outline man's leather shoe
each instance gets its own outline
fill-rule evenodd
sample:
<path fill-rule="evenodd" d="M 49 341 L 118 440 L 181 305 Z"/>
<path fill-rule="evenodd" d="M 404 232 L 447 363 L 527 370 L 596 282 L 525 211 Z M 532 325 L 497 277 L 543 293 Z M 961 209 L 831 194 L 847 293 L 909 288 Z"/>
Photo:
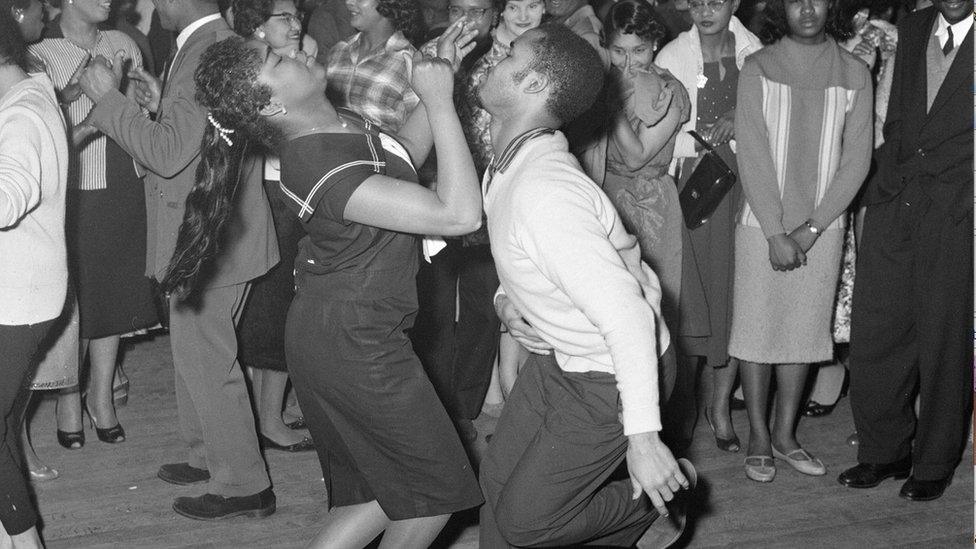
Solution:
<path fill-rule="evenodd" d="M 157 474 L 158 478 L 166 482 L 177 485 L 190 485 L 205 482 L 210 479 L 210 472 L 206 469 L 202 469 L 191 466 L 186 462 L 181 463 L 165 464 L 161 466 Z"/>
<path fill-rule="evenodd" d="M 943 495 L 944 491 L 949 484 L 949 478 L 937 480 L 919 480 L 912 476 L 904 483 L 900 491 L 899 496 L 905 499 L 913 501 L 928 501 L 937 499 Z"/>
<path fill-rule="evenodd" d="M 266 517 L 274 513 L 276 509 L 276 498 L 271 486 L 258 493 L 247 496 L 235 497 L 225 497 L 214 494 L 206 494 L 195 497 L 180 497 L 175 499 L 173 509 L 180 515 L 197 520 L 216 520 L 240 516 L 259 518 Z"/>
<path fill-rule="evenodd" d="M 839 475 L 838 480 L 842 485 L 853 488 L 873 488 L 887 478 L 903 479 L 909 476 L 912 467 L 911 456 L 906 457 L 893 463 L 881 464 L 861 463 L 845 471 Z"/>

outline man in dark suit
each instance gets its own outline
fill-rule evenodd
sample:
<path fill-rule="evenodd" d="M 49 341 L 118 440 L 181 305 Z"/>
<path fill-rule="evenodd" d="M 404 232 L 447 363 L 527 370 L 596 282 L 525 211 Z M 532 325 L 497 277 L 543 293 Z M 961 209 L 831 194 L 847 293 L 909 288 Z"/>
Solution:
<path fill-rule="evenodd" d="M 971 114 L 973 86 L 973 0 L 934 0 L 934 7 L 908 15 L 899 25 L 899 39 L 883 145 L 878 154 L 878 175 L 869 183 L 864 200 L 867 207 L 853 299 L 850 353 L 854 419 L 860 439 L 858 465 L 840 474 L 839 481 L 850 488 L 872 488 L 888 477 L 908 478 L 899 495 L 915 502 L 939 498 L 949 483 L 964 448 L 972 402 L 973 264 L 973 119 Z M 912 408 L 918 395 L 920 402 L 917 419 Z"/>
<path fill-rule="evenodd" d="M 183 485 L 209 481 L 206 495 L 177 498 L 173 507 L 179 514 L 204 521 L 238 515 L 267 516 L 275 511 L 275 498 L 258 444 L 244 376 L 237 359 L 236 321 L 246 298 L 248 282 L 268 271 L 279 259 L 268 203 L 263 190 L 259 162 L 251 162 L 236 197 L 237 209 L 196 307 L 170 301 L 170 337 L 176 376 L 176 392 L 181 433 L 189 448 L 188 462 L 163 465 L 157 475 L 167 482 Z M 155 0 L 163 27 L 179 32 L 175 56 L 165 64 L 163 88 L 145 71 L 131 76 L 143 81 L 143 104 L 156 112 L 154 121 L 144 115 L 140 105 L 118 92 L 122 58 L 109 62 L 100 58 L 91 64 L 80 80 L 83 90 L 97 104 L 89 116 L 91 123 L 118 143 L 149 171 L 145 179 L 148 222 L 147 274 L 162 279 L 174 251 L 186 199 L 194 184 L 208 112 L 195 101 L 194 73 L 203 52 L 211 45 L 234 34 L 219 14 L 216 0 Z"/>

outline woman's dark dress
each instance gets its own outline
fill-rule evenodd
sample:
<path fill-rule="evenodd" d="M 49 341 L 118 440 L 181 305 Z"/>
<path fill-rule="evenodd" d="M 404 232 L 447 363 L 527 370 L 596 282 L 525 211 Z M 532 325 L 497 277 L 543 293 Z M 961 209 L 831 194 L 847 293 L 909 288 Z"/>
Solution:
<path fill-rule="evenodd" d="M 419 250 L 418 237 L 346 221 L 343 214 L 350 196 L 364 180 L 378 173 L 416 182 L 416 174 L 406 152 L 393 138 L 377 133 L 370 124 L 364 124 L 365 134 L 312 134 L 288 142 L 282 149 L 282 183 L 289 207 L 302 220 L 307 236 L 301 242 L 296 264 L 296 294 L 287 318 L 285 346 L 290 375 L 317 448 L 329 494 L 329 506 L 345 506 L 376 500 L 390 519 L 397 520 L 450 513 L 479 505 L 483 501 L 473 472 L 453 426 L 413 350 L 406 332 L 413 324 L 417 309 L 416 284 Z M 350 113 L 343 113 L 348 120 L 362 120 Z"/>
<path fill-rule="evenodd" d="M 741 185 L 738 181 L 723 200 L 707 223 L 692 231 L 684 230 L 683 261 L 680 309 L 681 319 L 679 334 L 682 355 L 690 356 L 704 356 L 708 365 L 719 367 L 727 364 L 732 297 L 734 230 L 736 218 L 741 209 L 743 200 Z M 720 79 L 718 62 L 704 63 L 703 70 L 707 80 L 705 87 L 698 90 L 697 105 L 698 118 L 696 127 L 701 128 L 714 123 L 721 116 L 735 107 L 739 71 L 733 57 L 724 57 L 721 61 L 725 69 L 725 80 Z M 725 143 L 716 149 L 721 158 L 738 174 L 736 158 L 729 145 Z M 682 166 L 679 187 L 683 188 L 694 169 L 697 158 L 688 158 Z"/>

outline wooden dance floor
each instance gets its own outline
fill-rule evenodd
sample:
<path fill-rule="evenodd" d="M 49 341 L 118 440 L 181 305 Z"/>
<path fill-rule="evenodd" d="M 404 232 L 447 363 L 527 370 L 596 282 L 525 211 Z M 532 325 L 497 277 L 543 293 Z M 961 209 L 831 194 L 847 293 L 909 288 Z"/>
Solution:
<path fill-rule="evenodd" d="M 212 523 L 184 519 L 170 510 L 173 497 L 201 494 L 201 486 L 177 487 L 155 478 L 159 464 L 185 460 L 177 428 L 172 366 L 167 335 L 126 345 L 125 366 L 131 380 L 129 404 L 118 412 L 129 439 L 120 445 L 102 444 L 86 426 L 87 444 L 83 449 L 71 451 L 60 448 L 55 439 L 54 401 L 44 400 L 34 416 L 31 427 L 38 455 L 62 474 L 57 480 L 35 484 L 45 538 L 50 548 L 112 547 L 211 547 L 228 548 L 303 547 L 313 536 L 325 518 L 327 497 L 314 453 L 291 454 L 269 451 L 267 459 L 277 498 L 278 512 L 264 520 L 236 519 Z M 828 465 L 828 476 L 816 478 L 802 476 L 781 463 L 775 481 L 764 486 L 746 479 L 741 466 L 743 454 L 727 454 L 717 450 L 706 425 L 699 425 L 691 451 L 701 477 L 697 515 L 684 538 L 684 547 L 882 547 L 909 546 L 939 548 L 971 547 L 974 522 L 972 444 L 944 497 L 932 503 L 912 503 L 896 497 L 901 481 L 887 481 L 878 488 L 860 491 L 842 488 L 835 477 L 855 461 L 855 448 L 844 444 L 853 427 L 847 398 L 826 418 L 802 420 L 799 430 L 800 441 Z M 476 548 L 478 535 L 476 519 L 470 516 L 454 519 L 439 541 L 437 547 Z M 733 413 L 739 436 L 747 435 L 747 421 L 744 412 Z M 482 436 L 492 431 L 494 421 L 484 416 L 476 422 Z"/>

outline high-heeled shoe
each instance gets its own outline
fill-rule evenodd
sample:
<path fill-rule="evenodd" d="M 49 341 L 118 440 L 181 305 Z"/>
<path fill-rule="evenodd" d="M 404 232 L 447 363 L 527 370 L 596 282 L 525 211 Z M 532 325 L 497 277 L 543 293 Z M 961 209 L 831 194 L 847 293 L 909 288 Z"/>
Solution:
<path fill-rule="evenodd" d="M 821 404 L 813 400 L 808 400 L 802 410 L 802 414 L 807 417 L 822 417 L 830 414 L 834 410 L 836 403 L 829 405 Z"/>
<path fill-rule="evenodd" d="M 725 452 L 735 453 L 739 452 L 741 448 L 739 439 L 736 434 L 729 438 L 722 438 L 718 436 L 711 419 L 711 409 L 706 407 L 705 414 L 705 419 L 713 434 L 717 447 Z"/>
<path fill-rule="evenodd" d="M 70 432 L 58 429 L 56 432 L 58 443 L 63 447 L 70 450 L 74 450 L 82 448 L 85 443 L 85 434 L 83 430 Z"/>
<path fill-rule="evenodd" d="M 125 441 L 125 433 L 124 429 L 118 421 L 115 426 L 107 428 L 102 428 L 98 427 L 95 421 L 94 416 L 88 407 L 86 402 L 85 407 L 85 411 L 88 413 L 90 426 L 95 430 L 97 438 L 101 441 L 107 443 L 120 443 Z"/>
<path fill-rule="evenodd" d="M 271 449 L 289 452 L 301 452 L 313 450 L 315 449 L 314 443 L 310 437 L 306 436 L 300 441 L 296 443 L 288 445 L 284 445 L 280 444 L 263 434 L 260 434 L 261 443 L 265 449 Z"/>

